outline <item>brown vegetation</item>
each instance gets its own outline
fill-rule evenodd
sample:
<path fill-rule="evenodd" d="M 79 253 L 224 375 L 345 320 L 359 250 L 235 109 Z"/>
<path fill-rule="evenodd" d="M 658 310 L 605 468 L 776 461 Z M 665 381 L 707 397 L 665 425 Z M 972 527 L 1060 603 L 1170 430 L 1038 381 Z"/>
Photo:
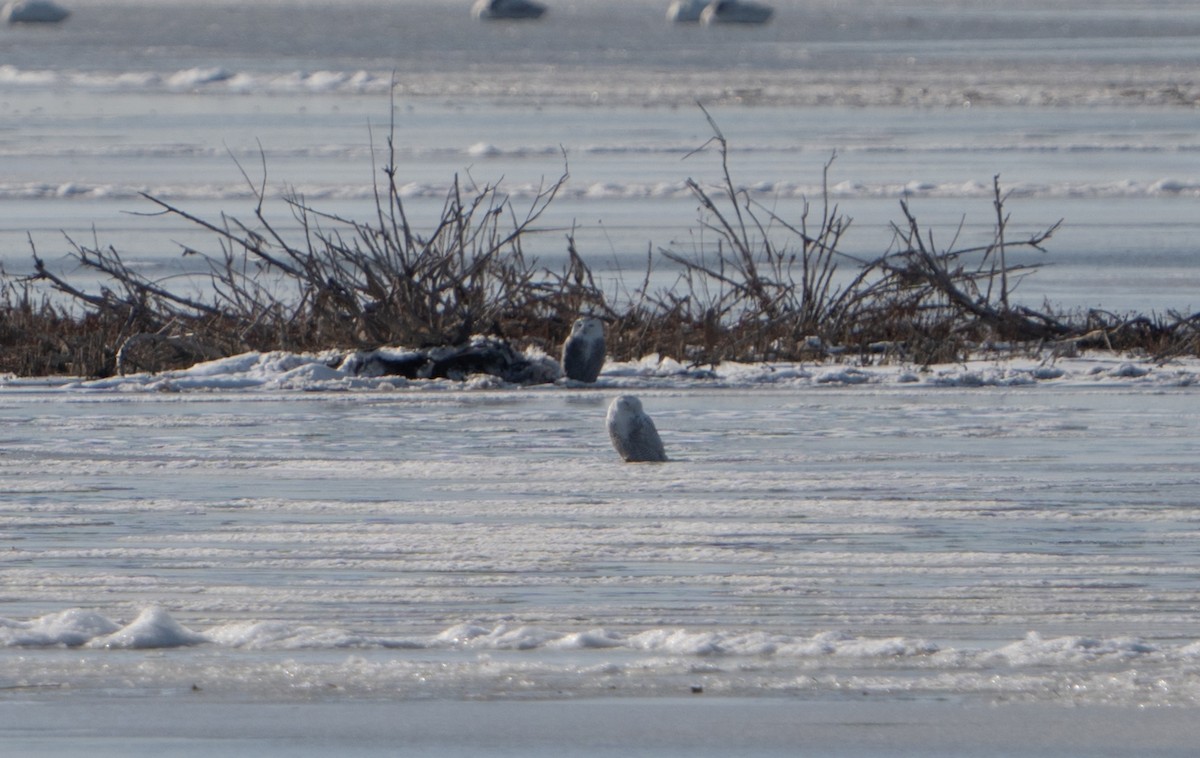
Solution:
<path fill-rule="evenodd" d="M 727 141 L 710 117 L 723 175 L 717 191 L 687 180 L 701 210 L 701 233 L 716 243 L 695 251 L 659 250 L 659 257 L 680 269 L 673 287 L 651 289 L 652 255 L 640 285 L 614 292 L 599 285 L 570 236 L 563 270 L 552 271 L 525 257 L 522 242 L 566 181 L 566 173 L 543 187 L 521 211 L 495 186 L 462 186 L 456 178 L 439 215 L 427 228 L 412 224 L 398 190 L 395 162 L 383 166 L 372 218 L 358 221 L 321 212 L 296 195 L 284 198 L 302 232 L 291 240 L 264 215 L 265 179 L 257 187 L 253 222 L 223 216 L 219 221 L 204 220 L 158 198 L 146 196 L 162 213 L 175 215 L 214 234 L 221 254 L 185 249 L 208 263 L 208 296 L 185 295 L 148 279 L 124 263 L 115 248 L 73 243 L 72 257 L 106 283 L 94 293 L 49 270 L 33 249 L 33 274 L 16 276 L 0 271 L 0 371 L 25 376 L 64 374 L 95 376 L 168 369 L 250 350 L 370 349 L 385 346 L 461 345 L 477 332 L 555 353 L 575 317 L 586 312 L 609 322 L 609 354 L 620 361 L 656 352 L 696 366 L 730 361 L 803 360 L 840 355 L 923 364 L 958 360 L 982 345 L 1005 343 L 1068 350 L 1086 347 L 1141 351 L 1161 358 L 1200 354 L 1200 316 L 1123 317 L 1097 310 L 1067 316 L 1011 303 L 1014 284 L 1034 267 L 1009 264 L 1009 253 L 1020 248 L 1041 251 L 1058 226 L 1016 241 L 1008 238 L 1008 218 L 998 177 L 994 182 L 995 234 L 989 245 L 937 247 L 904 201 L 891 248 L 872 260 L 856 260 L 838 249 L 851 224 L 824 191 L 816 208 L 806 203 L 798 219 L 787 220 L 738 189 L 730 175 Z"/>

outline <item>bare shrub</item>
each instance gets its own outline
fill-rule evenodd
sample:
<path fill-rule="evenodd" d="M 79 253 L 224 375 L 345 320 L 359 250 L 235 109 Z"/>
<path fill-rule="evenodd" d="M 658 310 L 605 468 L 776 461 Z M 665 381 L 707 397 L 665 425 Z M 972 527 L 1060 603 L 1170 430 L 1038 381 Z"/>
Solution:
<path fill-rule="evenodd" d="M 1017 283 L 1041 264 L 1008 264 L 1008 252 L 1017 247 L 1044 252 L 1044 245 L 1062 222 L 1015 242 L 1005 238 L 1008 220 L 998 176 L 993 178 L 993 203 L 997 216 L 993 240 L 989 245 L 958 247 L 956 234 L 949 245 L 939 249 L 931 232 L 920 226 L 907 201 L 900 202 L 904 222 L 893 224 L 893 247 L 873 264 L 884 274 L 874 288 L 875 303 L 868 321 L 875 331 L 875 339 L 902 346 L 906 358 L 923 364 L 957 359 L 978 344 L 988 342 L 1041 341 L 1059 338 L 1072 330 L 1047 309 L 1039 311 L 1010 303 L 1010 295 Z"/>
<path fill-rule="evenodd" d="M 749 193 L 735 185 L 729 169 L 729 143 L 711 116 L 704 111 L 714 135 L 707 144 L 716 144 L 720 157 L 721 181 L 717 192 L 711 192 L 691 177 L 686 183 L 701 207 L 701 236 L 715 238 L 715 251 L 702 248 L 687 253 L 666 249 L 659 252 L 682 269 L 675 287 L 649 297 L 659 314 L 676 324 L 676 354 L 704 364 L 729 359 L 756 360 L 801 355 L 814 337 L 829 339 L 841 335 L 861 296 L 868 266 L 846 284 L 835 284 L 838 264 L 845 261 L 837 246 L 852 222 L 829 202 L 827 179 L 831 161 L 825 167 L 819 217 L 813 219 L 813 208 L 806 200 L 798 221 L 792 223 L 751 198 Z"/>
<path fill-rule="evenodd" d="M 691 178 L 687 182 L 702 207 L 702 229 L 716 237 L 715 253 L 663 251 L 665 257 L 683 267 L 678 286 L 654 298 L 660 312 L 668 312 L 689 326 L 692 339 L 685 350 L 698 362 L 715 363 L 725 359 L 761 360 L 775 358 L 801 359 L 839 345 L 863 353 L 889 352 L 895 357 L 922 362 L 956 360 L 974 343 L 985 340 L 1038 340 L 1059 337 L 1071 330 L 1050 314 L 1010 304 L 1009 295 L 1017 282 L 1037 266 L 1008 264 L 1007 251 L 1015 247 L 1040 250 L 1059 225 L 1015 242 L 1005 239 L 1008 221 L 998 177 L 994 179 L 994 208 L 997 215 L 994 240 L 986 247 L 935 247 L 932 234 L 922 229 L 905 201 L 900 202 L 905 222 L 893 225 L 893 247 L 874 260 L 858 261 L 837 249 L 851 222 L 829 199 L 828 176 L 832 160 L 825 165 L 818 213 L 806 200 L 797 222 L 789 222 L 736 187 L 729 171 L 728 142 L 709 116 L 723 171 L 719 195 L 712 194 Z M 836 276 L 840 264 L 851 266 L 851 274 L 840 282 Z"/>
<path fill-rule="evenodd" d="M 727 140 L 706 110 L 713 137 L 719 155 L 721 180 L 714 190 L 689 177 L 687 183 L 700 208 L 700 245 L 688 252 L 649 249 L 641 282 L 609 292 L 599 285 L 570 231 L 566 236 L 567 263 L 552 272 L 525 254 L 524 237 L 544 231 L 537 223 L 567 181 L 568 171 L 542 186 L 521 210 L 497 187 L 455 179 L 436 217 L 423 226 L 412 222 L 398 187 L 393 128 L 387 140 L 387 162 L 377 174 L 373 212 L 366 222 L 319 211 L 295 193 L 282 199 L 299 231 L 287 233 L 265 215 L 266 166 L 258 183 L 242 171 L 256 198 L 252 219 L 205 220 L 159 198 L 145 196 L 159 214 L 173 215 L 214 234 L 220 253 L 183 250 L 207 263 L 203 294 L 188 295 L 129 267 L 114 248 L 70 242 L 72 259 L 102 280 L 98 292 L 88 292 L 49 270 L 33 248 L 34 273 L 21 278 L 0 273 L 0 370 L 22 375 L 107 375 L 115 372 L 158 371 L 249 350 L 360 350 L 388 346 L 419 348 L 464 345 L 475 333 L 554 354 L 577 315 L 599 316 L 609 323 L 608 353 L 620 361 L 655 353 L 697 366 L 729 361 L 804 360 L 843 356 L 865 361 L 902 360 L 924 364 L 960 360 L 983 345 L 1017 344 L 1060 351 L 1091 347 L 1139 351 L 1159 359 L 1200 354 L 1200 315 L 1121 316 L 1097 310 L 1069 316 L 1013 303 L 1012 293 L 1040 264 L 1013 264 L 1013 251 L 1041 253 L 1058 226 L 1013 240 L 998 176 L 993 179 L 994 234 L 990 243 L 960 247 L 957 232 L 941 246 L 904 200 L 889 249 L 866 261 L 838 249 L 852 223 L 830 200 L 828 184 L 833 158 L 824 166 L 821 197 L 813 204 L 805 200 L 797 218 L 787 219 L 734 184 Z M 664 260 L 679 270 L 671 287 L 651 288 L 655 267 Z M 38 289 L 42 284 L 66 297 L 67 306 Z"/>
<path fill-rule="evenodd" d="M 184 254 L 202 256 L 207 263 L 210 297 L 188 296 L 148 279 L 125 264 L 116 249 L 71 242 L 75 261 L 107 282 L 98 293 L 86 292 L 49 270 L 34 250 L 35 273 L 25 281 L 42 281 L 102 318 L 123 324 L 109 350 L 109 370 L 160 370 L 247 350 L 306 350 L 336 347 L 351 349 L 396 345 L 424 346 L 464 344 L 474 333 L 486 333 L 550 346 L 559 340 L 577 313 L 602 309 L 605 300 L 570 239 L 568 265 L 555 274 L 525 256 L 522 242 L 567 179 L 566 173 L 538 190 L 528 208 L 520 212 L 495 185 L 463 187 L 456 178 L 430 231 L 421 232 L 408 218 L 392 162 L 383 168 L 384 187 L 376 186 L 375 216 L 367 223 L 318 211 L 296 194 L 283 198 L 301 231 L 292 239 L 264 214 L 266 178 L 251 184 L 257 201 L 252 224 L 223 214 L 219 222 L 209 222 L 157 197 L 143 196 L 163 213 L 176 216 L 214 233 L 221 247 L 217 256 L 186 248 Z M 389 137 L 389 157 L 395 153 Z"/>

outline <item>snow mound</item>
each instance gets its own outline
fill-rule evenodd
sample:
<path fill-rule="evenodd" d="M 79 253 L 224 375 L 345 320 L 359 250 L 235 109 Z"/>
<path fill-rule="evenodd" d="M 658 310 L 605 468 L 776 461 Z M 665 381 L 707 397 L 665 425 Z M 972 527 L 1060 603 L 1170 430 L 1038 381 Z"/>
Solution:
<path fill-rule="evenodd" d="M 537 349 L 492 351 L 490 343 L 474 342 L 460 348 L 417 351 L 398 347 L 352 353 L 329 351 L 319 353 L 253 352 L 201 363 L 186 369 L 62 383 L 62 389 L 97 391 L 188 391 L 263 390 L 334 391 L 412 389 L 444 389 L 485 390 L 528 385 L 565 383 L 556 359 Z M 981 358 L 951 365 L 915 366 L 897 363 L 878 366 L 831 362 L 801 363 L 724 363 L 713 366 L 691 366 L 654 354 L 635 361 L 608 362 L 593 387 L 627 389 L 718 387 L 732 388 L 775 387 L 886 388 L 907 386 L 957 388 L 1030 387 L 1053 385 L 1080 387 L 1135 385 L 1158 387 L 1188 387 L 1200 380 L 1200 359 L 1182 359 L 1162 364 L 1115 354 L 1094 354 L 1051 362 L 1021 358 Z M 0 387 L 47 381 L 0 377 Z"/>
<path fill-rule="evenodd" d="M 139 649 L 180 647 L 200 644 L 210 641 L 206 637 L 183 627 L 161 608 L 151 607 L 142 611 L 134 621 L 110 634 L 93 639 L 88 644 L 93 647 Z"/>

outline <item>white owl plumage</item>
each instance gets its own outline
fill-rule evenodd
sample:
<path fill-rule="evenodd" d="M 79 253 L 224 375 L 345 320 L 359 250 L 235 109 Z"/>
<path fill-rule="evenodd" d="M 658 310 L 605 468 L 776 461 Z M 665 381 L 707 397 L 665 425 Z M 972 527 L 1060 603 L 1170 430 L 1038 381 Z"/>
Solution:
<path fill-rule="evenodd" d="M 606 421 L 610 438 L 615 449 L 626 462 L 662 462 L 667 460 L 662 441 L 652 420 L 644 411 L 640 399 L 631 395 L 622 395 L 614 399 L 608 409 Z"/>
<path fill-rule="evenodd" d="M 596 381 L 603 366 L 606 351 L 604 327 L 602 320 L 594 318 L 578 318 L 573 324 L 571 332 L 563 345 L 561 361 L 564 374 L 568 379 L 588 383 L 592 383 Z"/>

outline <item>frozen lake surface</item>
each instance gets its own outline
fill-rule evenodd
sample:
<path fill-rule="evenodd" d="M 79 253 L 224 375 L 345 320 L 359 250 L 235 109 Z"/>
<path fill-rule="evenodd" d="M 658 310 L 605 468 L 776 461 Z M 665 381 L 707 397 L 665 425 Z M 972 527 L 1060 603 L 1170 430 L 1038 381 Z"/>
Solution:
<path fill-rule="evenodd" d="M 710 375 L 652 361 L 610 366 L 597 388 L 424 384 L 350 378 L 314 356 L 241 356 L 185 372 L 98 382 L 0 380 L 0 752 L 92 758 L 240 753 L 271 756 L 431 755 L 614 756 L 838 755 L 1194 755 L 1200 699 L 1200 515 L 1195 363 L 1156 365 L 1095 356 L 1044 362 L 1004 358 L 951 367 L 724 366 Z M 1009 191 L 1010 239 L 1065 222 L 1014 299 L 1029 305 L 1145 312 L 1196 311 L 1200 140 L 1195 129 L 1200 13 L 1193 2 L 916 0 L 775 0 L 772 24 L 746 30 L 667 25 L 665 0 L 556 1 L 539 24 L 474 24 L 466 0 L 383 1 L 71 0 L 66 24 L 0 29 L 0 265 L 9 275 L 31 271 L 31 244 L 51 267 L 95 286 L 72 262 L 68 240 L 114 247 L 141 273 L 175 287 L 197 271 L 184 246 L 216 252 L 212 235 L 148 212 L 145 191 L 207 219 L 253 216 L 252 183 L 263 181 L 269 218 L 295 232 L 283 195 L 296 191 L 322 211 L 369 219 L 392 113 L 400 190 L 418 225 L 431 223 L 455 177 L 501 185 L 519 207 L 567 167 L 571 176 L 526 249 L 552 268 L 562 260 L 567 230 L 604 282 L 639 281 L 649 252 L 708 250 L 685 179 L 720 180 L 714 154 L 689 155 L 712 135 L 695 101 L 706 104 L 730 141 L 733 179 L 789 221 L 822 193 L 821 171 L 833 154 L 828 195 L 854 222 L 842 249 L 869 258 L 887 249 L 902 198 L 939 242 L 986 243 L 993 233 L 992 177 Z M 636 392 L 661 429 L 671 463 L 621 465 L 603 432 L 604 407 L 617 392 Z"/>
<path fill-rule="evenodd" d="M 650 362 L 610 365 L 596 387 L 488 388 L 442 382 L 348 379 L 314 357 L 252 354 L 169 374 L 80 383 L 10 382 L 0 390 L 0 528 L 5 588 L 0 634 L 4 698 L 93 692 L 203 692 L 283 701 L 354 698 L 393 700 L 631 697 L 687 694 L 796 697 L 826 701 L 872 694 L 891 698 L 1136 706 L 1200 704 L 1197 526 L 1200 516 L 1195 364 L 1153 366 L 1087 357 L 1047 364 L 1009 359 L 922 371 L 801 366 L 729 366 L 707 375 L 680 374 L 678 365 Z M 665 464 L 621 464 L 602 426 L 606 403 L 618 392 L 637 392 L 655 419 L 672 460 Z"/>

